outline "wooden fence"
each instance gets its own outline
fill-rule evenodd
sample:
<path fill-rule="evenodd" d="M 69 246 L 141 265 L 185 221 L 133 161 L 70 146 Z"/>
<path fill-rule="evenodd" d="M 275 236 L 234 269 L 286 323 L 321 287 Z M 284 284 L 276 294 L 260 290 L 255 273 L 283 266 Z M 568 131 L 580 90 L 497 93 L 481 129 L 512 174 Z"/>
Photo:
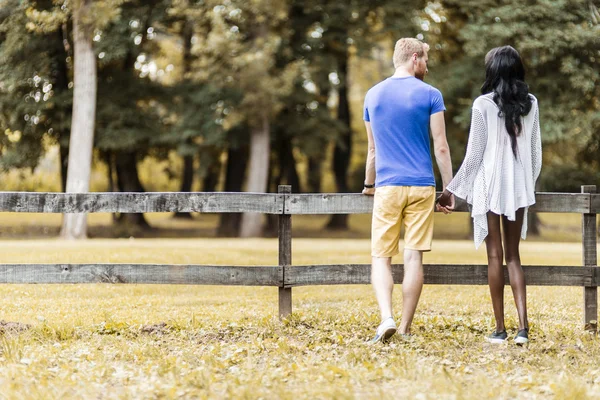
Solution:
<path fill-rule="evenodd" d="M 291 186 L 280 186 L 278 194 L 232 193 L 88 193 L 82 194 L 15 192 L 0 192 L 0 212 L 78 213 L 105 212 L 127 212 L 131 213 L 172 212 L 231 213 L 253 212 L 279 215 L 279 266 L 174 265 L 162 264 L 0 264 L 0 283 L 98 283 L 179 284 L 270 286 L 279 287 L 279 316 L 284 317 L 292 313 L 292 290 L 293 286 L 351 284 L 368 284 L 370 280 L 370 264 L 332 265 L 292 265 L 292 216 L 304 214 L 345 214 L 368 213 L 372 211 L 372 197 L 355 194 L 291 194 Z M 598 288 L 600 281 L 600 270 L 597 265 L 597 249 L 596 216 L 600 211 L 600 194 L 596 194 L 596 186 L 583 186 L 581 193 L 537 193 L 537 202 L 530 211 L 558 213 L 579 213 L 582 219 L 582 266 L 523 266 L 528 285 L 554 286 L 583 286 L 584 325 L 587 330 L 596 330 L 598 314 Z M 424 265 L 425 284 L 487 285 L 487 265 L 437 265 Z M 394 282 L 401 283 L 403 275 L 403 266 L 396 263 L 393 267 Z M 466 204 L 459 201 L 455 210 L 461 212 L 467 211 Z"/>

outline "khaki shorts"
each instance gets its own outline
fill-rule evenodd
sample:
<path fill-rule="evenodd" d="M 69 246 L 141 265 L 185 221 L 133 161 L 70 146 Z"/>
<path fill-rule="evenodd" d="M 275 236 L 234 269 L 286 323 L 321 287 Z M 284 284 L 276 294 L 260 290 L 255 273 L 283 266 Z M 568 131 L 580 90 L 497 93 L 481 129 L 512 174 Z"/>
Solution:
<path fill-rule="evenodd" d="M 433 228 L 435 196 L 435 187 L 429 186 L 425 187 L 411 186 L 384 186 L 376 188 L 372 218 L 372 257 L 393 257 L 399 253 L 399 242 L 402 223 L 404 223 L 405 231 L 405 249 L 424 251 L 430 251 L 433 235 Z"/>

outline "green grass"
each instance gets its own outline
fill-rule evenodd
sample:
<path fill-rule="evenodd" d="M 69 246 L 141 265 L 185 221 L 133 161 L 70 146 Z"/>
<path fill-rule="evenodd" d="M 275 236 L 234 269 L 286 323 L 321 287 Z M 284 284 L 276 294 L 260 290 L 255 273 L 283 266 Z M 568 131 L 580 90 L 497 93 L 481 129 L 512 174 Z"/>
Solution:
<path fill-rule="evenodd" d="M 486 345 L 482 337 L 493 328 L 490 300 L 486 287 L 425 286 L 414 324 L 415 337 L 407 341 L 395 337 L 389 345 L 366 346 L 365 341 L 370 338 L 378 321 L 377 307 L 371 287 L 365 285 L 294 288 L 294 315 L 282 323 L 277 318 L 277 288 L 153 285 L 97 285 L 0 285 L 0 319 L 32 325 L 29 330 L 0 334 L 0 398 L 21 399 L 76 398 L 330 398 L 590 398 L 600 396 L 599 340 L 582 331 L 581 288 L 530 287 L 528 293 L 532 343 L 527 347 Z M 54 240 L 0 240 L 1 262 L 152 262 L 255 265 L 274 265 L 277 260 L 277 241 L 273 239 L 233 240 L 222 239 L 124 240 L 93 240 L 77 243 Z M 369 241 L 364 239 L 294 239 L 293 263 L 302 264 L 369 262 Z M 581 244 L 525 242 L 522 247 L 524 264 L 577 265 L 581 259 Z M 485 263 L 485 250 L 475 251 L 470 241 L 435 241 L 433 252 L 425 254 L 426 263 Z M 509 288 L 506 292 L 507 326 L 514 335 L 517 322 Z M 398 285 L 394 293 L 395 309 L 400 310 L 401 292 Z"/>

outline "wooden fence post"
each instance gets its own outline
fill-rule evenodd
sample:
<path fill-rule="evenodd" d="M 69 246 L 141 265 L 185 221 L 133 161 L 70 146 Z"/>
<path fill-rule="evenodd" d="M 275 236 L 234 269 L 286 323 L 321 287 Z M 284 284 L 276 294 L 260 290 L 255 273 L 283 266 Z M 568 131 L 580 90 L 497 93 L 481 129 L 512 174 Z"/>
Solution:
<path fill-rule="evenodd" d="M 586 213 L 582 215 L 582 233 L 583 257 L 582 261 L 584 266 L 598 267 L 597 263 L 596 218 L 596 214 Z M 584 287 L 584 321 L 585 329 L 591 331 L 596 331 L 598 323 L 598 290 L 596 286 Z M 596 193 L 597 189 L 595 185 L 586 185 L 581 187 L 581 193 Z"/>
<path fill-rule="evenodd" d="M 279 315 L 280 319 L 289 316 L 292 311 L 292 288 L 284 288 L 285 280 L 286 267 L 291 265 L 292 261 L 292 243 L 291 220 L 291 215 L 285 213 L 285 203 L 287 199 L 287 194 L 291 193 L 291 185 L 278 185 L 278 193 L 284 196 L 284 208 L 282 214 L 279 214 L 278 227 L 279 251 L 279 265 L 282 270 L 282 285 L 279 289 Z"/>

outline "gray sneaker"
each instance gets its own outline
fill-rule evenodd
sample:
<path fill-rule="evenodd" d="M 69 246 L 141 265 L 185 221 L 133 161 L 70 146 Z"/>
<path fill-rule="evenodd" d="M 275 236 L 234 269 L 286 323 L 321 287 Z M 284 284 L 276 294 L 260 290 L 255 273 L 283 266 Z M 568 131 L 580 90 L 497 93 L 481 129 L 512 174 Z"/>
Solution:
<path fill-rule="evenodd" d="M 381 323 L 378 327 L 376 331 L 375 337 L 368 343 L 373 344 L 381 341 L 383 343 L 387 342 L 391 336 L 392 336 L 396 333 L 397 329 L 396 325 L 392 317 L 389 317 Z"/>
<path fill-rule="evenodd" d="M 498 332 L 495 331 L 487 337 L 486 336 L 486 340 L 490 343 L 497 344 L 501 344 L 506 342 L 507 340 L 507 334 L 505 330 L 501 332 Z"/>
<path fill-rule="evenodd" d="M 528 329 L 526 328 L 519 331 L 514 339 L 514 342 L 519 345 L 527 344 L 529 342 L 528 335 Z"/>

